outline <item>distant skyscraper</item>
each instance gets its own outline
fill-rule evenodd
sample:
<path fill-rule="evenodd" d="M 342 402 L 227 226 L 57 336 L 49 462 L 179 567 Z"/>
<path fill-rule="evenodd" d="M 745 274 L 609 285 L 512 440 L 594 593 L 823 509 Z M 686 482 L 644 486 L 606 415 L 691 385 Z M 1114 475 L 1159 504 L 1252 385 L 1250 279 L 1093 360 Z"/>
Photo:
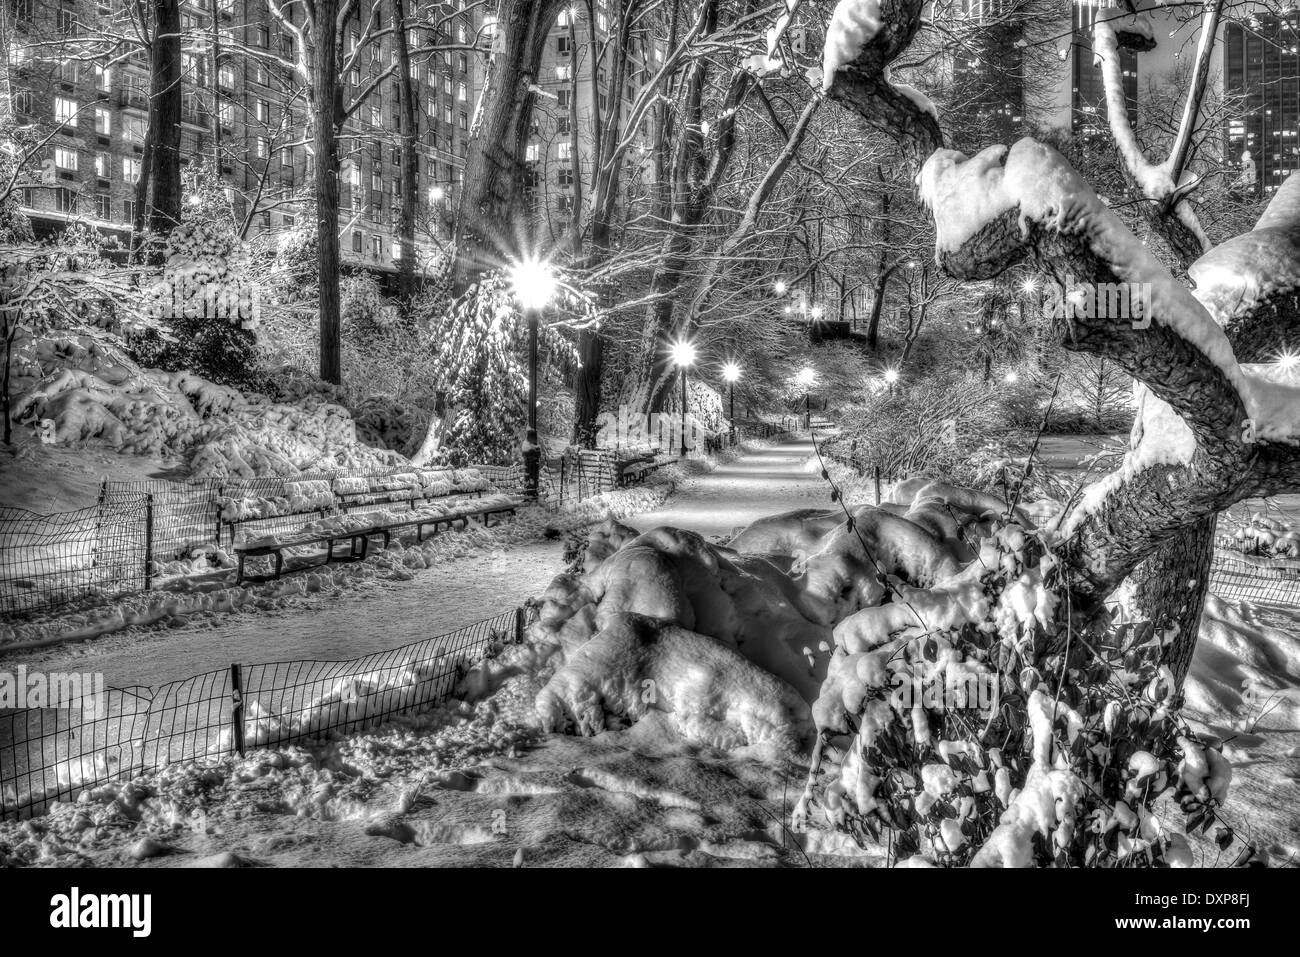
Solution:
<path fill-rule="evenodd" d="M 1254 168 L 1254 181 L 1265 194 L 1274 191 L 1300 164 L 1300 11 L 1291 11 L 1278 16 L 1264 14 L 1224 25 L 1223 38 L 1224 85 L 1232 114 L 1225 124 L 1226 161 Z"/>

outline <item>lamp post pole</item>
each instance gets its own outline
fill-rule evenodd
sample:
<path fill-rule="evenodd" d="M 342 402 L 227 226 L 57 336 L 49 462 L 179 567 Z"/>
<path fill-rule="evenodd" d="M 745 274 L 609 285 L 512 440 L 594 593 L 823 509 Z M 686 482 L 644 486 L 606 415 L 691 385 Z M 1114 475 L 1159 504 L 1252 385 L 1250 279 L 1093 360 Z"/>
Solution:
<path fill-rule="evenodd" d="M 538 331 L 538 309 L 529 309 L 528 314 L 529 345 L 528 350 L 529 375 L 527 432 L 523 455 L 525 470 L 525 494 L 531 501 L 537 498 L 539 487 L 541 450 L 537 430 Z"/>
<path fill-rule="evenodd" d="M 680 454 L 684 459 L 688 453 L 686 433 L 687 425 L 687 367 L 684 362 L 681 366 L 681 399 L 682 405 L 681 428 L 681 443 Z"/>

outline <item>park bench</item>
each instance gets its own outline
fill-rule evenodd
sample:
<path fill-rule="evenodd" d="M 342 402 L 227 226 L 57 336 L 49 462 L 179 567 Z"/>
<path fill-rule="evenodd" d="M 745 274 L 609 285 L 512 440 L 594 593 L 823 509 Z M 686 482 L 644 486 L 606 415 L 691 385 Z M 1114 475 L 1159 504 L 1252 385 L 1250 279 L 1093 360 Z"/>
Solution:
<path fill-rule="evenodd" d="M 405 503 L 412 511 L 428 501 L 464 496 L 480 496 L 492 486 L 477 469 L 413 469 L 381 475 L 288 480 L 271 494 L 220 495 L 218 509 L 218 544 L 224 532 L 233 546 L 239 530 L 254 527 L 284 527 L 301 518 L 325 519 L 336 514 L 346 514 L 358 508 Z"/>
<path fill-rule="evenodd" d="M 237 562 L 236 585 L 278 580 L 284 571 L 284 550 L 324 544 L 325 556 L 320 565 L 364 560 L 367 556 L 370 538 L 381 535 L 384 549 L 390 547 L 394 532 L 415 528 L 417 542 L 422 541 L 426 528 L 431 528 L 433 536 L 444 526 L 451 529 L 458 521 L 462 528 L 467 528 L 471 519 L 477 517 L 488 527 L 493 516 L 513 515 L 521 504 L 520 498 L 504 495 L 486 500 L 468 501 L 459 507 L 428 513 L 413 512 L 408 515 L 392 513 L 395 517 L 345 516 L 333 516 L 338 525 L 314 529 L 310 526 L 283 536 L 256 539 L 233 546 Z M 249 574 L 246 570 L 246 560 L 263 557 L 273 559 L 273 568 L 269 574 Z M 340 555 L 335 551 L 341 543 L 348 543 L 348 550 Z"/>
<path fill-rule="evenodd" d="M 625 487 L 643 482 L 649 475 L 666 465 L 676 461 L 675 457 L 659 450 L 647 449 L 641 452 L 630 454 L 625 453 L 615 462 L 615 472 L 619 487 Z"/>

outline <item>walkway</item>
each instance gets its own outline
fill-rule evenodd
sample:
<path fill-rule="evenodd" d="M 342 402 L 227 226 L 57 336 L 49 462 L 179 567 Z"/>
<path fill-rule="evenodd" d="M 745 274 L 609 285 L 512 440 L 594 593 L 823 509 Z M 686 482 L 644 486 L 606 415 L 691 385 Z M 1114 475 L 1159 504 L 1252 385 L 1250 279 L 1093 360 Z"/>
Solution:
<path fill-rule="evenodd" d="M 563 542 L 547 541 L 498 552 L 477 554 L 423 571 L 407 581 L 375 581 L 357 585 L 336 596 L 316 596 L 286 608 L 200 620 L 182 627 L 106 636 L 78 644 L 52 647 L 48 650 L 0 658 L 0 670 L 24 663 L 30 668 L 56 672 L 103 672 L 107 686 L 153 685 L 227 667 L 231 661 L 256 662 L 301 659 L 336 660 L 385 650 L 455 630 L 510 608 L 542 593 L 562 567 Z M 813 450 L 810 441 L 796 439 L 743 457 L 684 483 L 660 509 L 627 520 L 640 530 L 666 524 L 692 529 L 712 539 L 729 539 L 734 530 L 762 516 L 785 510 L 829 504 L 825 484 L 803 466 Z"/>

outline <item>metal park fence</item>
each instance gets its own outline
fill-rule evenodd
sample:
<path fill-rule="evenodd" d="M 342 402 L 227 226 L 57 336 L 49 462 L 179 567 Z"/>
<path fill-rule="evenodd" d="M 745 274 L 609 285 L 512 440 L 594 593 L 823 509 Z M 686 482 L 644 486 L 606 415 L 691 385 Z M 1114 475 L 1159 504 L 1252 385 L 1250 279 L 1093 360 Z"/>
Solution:
<path fill-rule="evenodd" d="M 149 587 L 150 568 L 149 547 L 151 506 L 147 495 L 125 496 L 108 501 L 102 494 L 96 506 L 52 515 L 41 515 L 18 508 L 0 508 L 0 616 L 29 615 L 85 603 L 99 603 Z"/>
<path fill-rule="evenodd" d="M 496 645 L 521 639 L 533 613 L 520 607 L 450 633 L 394 649 L 346 661 L 286 661 L 230 667 L 152 688 L 107 689 L 60 706 L 0 711 L 0 818 L 25 818 L 42 812 L 53 802 L 72 799 L 83 789 L 154 772 L 172 762 L 197 759 L 215 760 L 261 748 L 269 748 L 372 728 L 398 715 L 417 713 L 446 701 L 468 668 Z"/>

